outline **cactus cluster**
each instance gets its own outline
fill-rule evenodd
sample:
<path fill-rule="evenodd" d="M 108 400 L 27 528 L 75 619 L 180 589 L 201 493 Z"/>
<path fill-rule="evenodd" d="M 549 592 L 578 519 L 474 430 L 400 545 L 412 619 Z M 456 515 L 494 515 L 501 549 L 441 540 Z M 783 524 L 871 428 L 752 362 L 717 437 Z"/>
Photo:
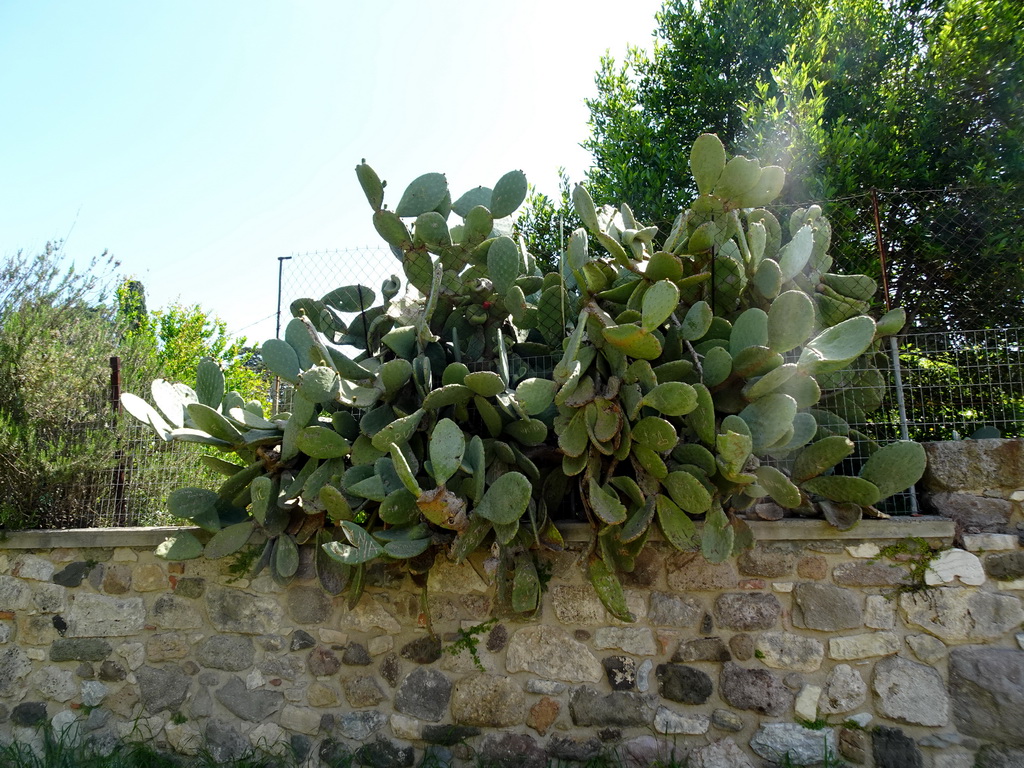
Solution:
<path fill-rule="evenodd" d="M 287 582 L 298 570 L 300 545 L 316 543 L 316 571 L 325 590 L 358 601 L 371 562 L 403 562 L 415 576 L 427 574 L 438 550 L 457 562 L 484 547 L 492 554 L 501 604 L 520 614 L 537 610 L 542 586 L 535 553 L 563 547 L 556 512 L 574 498 L 594 530 L 587 575 L 611 614 L 630 621 L 618 574 L 631 569 L 653 530 L 675 548 L 698 549 L 716 563 L 753 543 L 744 512 L 767 499 L 800 515 L 822 515 L 838 527 L 851 527 L 883 499 L 912 485 L 924 471 L 924 451 L 912 442 L 878 446 L 850 427 L 883 402 L 881 336 L 900 330 L 903 314 L 893 311 L 876 321 L 867 314 L 876 286 L 867 276 L 830 273 L 828 222 L 816 206 L 794 212 L 784 227 L 766 208 L 785 182 L 782 169 L 726 154 L 717 136 L 703 135 L 694 144 L 689 162 L 700 193 L 665 236 L 636 222 L 628 206 L 596 208 L 585 188 L 577 186 L 572 201 L 585 226 L 571 234 L 557 273 L 544 274 L 507 225 L 527 193 L 526 178 L 517 170 L 453 200 L 443 174 L 423 174 L 408 186 L 393 211 L 384 205 L 385 185 L 364 161 L 355 169 L 378 231 L 400 262 L 404 280 L 394 275 L 376 291 L 361 285 L 339 287 L 319 298 L 294 301 L 283 339 L 267 340 L 261 349 L 266 366 L 294 389 L 291 410 L 265 418 L 262 406 L 227 392 L 216 364 L 201 364 L 196 389 L 154 381 L 154 408 L 131 394 L 123 396 L 124 407 L 164 438 L 205 443 L 238 460 L 204 459 L 227 478 L 218 491 L 183 488 L 169 496 L 169 510 L 213 534 L 205 544 L 186 531 L 160 546 L 165 558 L 224 557 L 257 540 L 264 547 L 256 566 Z M 838 471 L 856 447 L 863 453 L 857 476 Z"/>

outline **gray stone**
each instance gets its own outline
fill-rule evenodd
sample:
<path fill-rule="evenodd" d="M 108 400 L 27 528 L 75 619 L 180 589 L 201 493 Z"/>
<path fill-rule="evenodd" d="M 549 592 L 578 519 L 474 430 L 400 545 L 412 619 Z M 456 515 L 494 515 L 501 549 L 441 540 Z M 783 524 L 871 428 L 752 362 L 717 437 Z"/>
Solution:
<path fill-rule="evenodd" d="M 639 691 L 643 693 L 647 692 L 649 688 L 649 678 L 650 674 L 653 670 L 653 663 L 651 659 L 646 659 L 637 667 L 636 676 L 636 686 Z"/>
<path fill-rule="evenodd" d="M 762 725 L 751 740 L 750 747 L 758 755 L 768 760 L 779 761 L 786 757 L 789 764 L 796 766 L 815 765 L 824 762 L 827 755 L 836 753 L 835 733 L 829 728 L 822 730 L 813 730 L 794 723 L 770 723 Z"/>
<path fill-rule="evenodd" d="M 53 575 L 53 582 L 62 586 L 74 588 L 80 586 L 85 577 L 92 571 L 94 564 L 83 562 L 72 562 L 63 569 Z"/>
<path fill-rule="evenodd" d="M 335 674 L 340 668 L 341 664 L 336 654 L 331 650 L 323 646 L 318 646 L 309 653 L 307 661 L 311 674 L 317 677 L 329 676 Z"/>
<path fill-rule="evenodd" d="M 720 627 L 741 631 L 760 630 L 770 629 L 775 626 L 781 614 L 781 606 L 777 598 L 772 594 L 754 592 L 750 593 L 725 593 L 718 597 L 715 603 L 715 617 Z"/>
<path fill-rule="evenodd" d="M 355 751 L 356 764 L 370 768 L 408 768 L 414 764 L 415 750 L 410 746 L 402 746 L 397 743 L 383 737 L 379 737 L 374 741 L 360 747 Z"/>
<path fill-rule="evenodd" d="M 733 732 L 740 732 L 743 728 L 743 721 L 740 716 L 728 710 L 722 709 L 715 709 L 712 713 L 711 720 L 711 724 L 718 729 Z"/>
<path fill-rule="evenodd" d="M 105 660 L 100 666 L 98 676 L 100 680 L 107 682 L 119 682 L 126 678 L 127 672 L 121 664 L 110 660 Z"/>
<path fill-rule="evenodd" d="M 601 660 L 612 690 L 632 690 L 636 688 L 636 663 L 633 658 L 624 656 L 610 656 Z"/>
<path fill-rule="evenodd" d="M 671 742 L 648 735 L 633 738 L 623 742 L 617 750 L 617 759 L 616 764 L 624 768 L 648 768 L 652 766 L 679 763 L 682 757 L 682 750 L 677 749 Z"/>
<path fill-rule="evenodd" d="M 445 725 L 424 725 L 422 729 L 422 739 L 430 744 L 445 746 L 453 746 L 473 737 L 478 736 L 481 732 L 479 728 L 471 726 Z"/>
<path fill-rule="evenodd" d="M 870 748 L 870 736 L 866 731 L 856 728 L 839 727 L 837 736 L 839 754 L 857 764 L 863 764 L 867 762 Z"/>
<path fill-rule="evenodd" d="M 694 591 L 717 591 L 737 588 L 739 581 L 739 577 L 735 565 L 729 561 L 719 564 L 711 564 L 699 553 L 680 553 L 670 556 L 666 562 L 667 582 L 670 590 L 683 594 Z"/>
<path fill-rule="evenodd" d="M 907 643 L 916 657 L 925 664 L 934 665 L 941 660 L 946 657 L 948 650 L 944 643 L 936 637 L 926 634 L 919 634 L 906 636 Z"/>
<path fill-rule="evenodd" d="M 1005 533 L 1013 513 L 1013 503 L 1004 499 L 985 497 L 968 493 L 950 492 L 927 494 L 926 501 L 941 515 L 955 521 L 957 535 L 984 533 Z"/>
<path fill-rule="evenodd" d="M 994 640 L 1018 627 L 1024 619 L 1024 611 L 1020 598 L 1010 595 L 979 591 L 975 589 L 954 587 L 942 587 L 901 595 L 900 608 L 907 623 L 922 628 L 947 643 L 964 643 Z"/>
<path fill-rule="evenodd" d="M 796 564 L 796 555 L 791 552 L 777 550 L 759 546 L 745 552 L 739 557 L 738 562 L 740 573 L 747 576 L 770 578 L 778 578 L 791 574 Z"/>
<path fill-rule="evenodd" d="M 537 694 L 552 696 L 556 696 L 564 692 L 567 687 L 565 683 L 555 681 L 538 679 L 529 679 L 526 684 L 526 688 L 527 692 Z"/>
<path fill-rule="evenodd" d="M 210 756 L 219 763 L 228 763 L 239 759 L 244 754 L 249 751 L 249 744 L 234 727 L 230 722 L 217 718 L 207 721 L 204 731 L 204 745 Z"/>
<path fill-rule="evenodd" d="M 441 658 L 441 639 L 435 635 L 427 635 L 409 642 L 403 646 L 399 652 L 402 657 L 420 664 L 429 664 Z"/>
<path fill-rule="evenodd" d="M 754 768 L 748 757 L 736 744 L 732 739 L 727 738 L 698 748 L 691 752 L 687 764 L 688 768 Z"/>
<path fill-rule="evenodd" d="M 482 763 L 492 768 L 543 768 L 547 763 L 547 755 L 532 737 L 525 734 L 504 733 L 487 735 L 480 749 L 480 759 Z"/>
<path fill-rule="evenodd" d="M 154 623 L 165 629 L 199 629 L 202 625 L 201 616 L 192 601 L 170 594 L 162 594 L 155 602 L 153 612 Z"/>
<path fill-rule="evenodd" d="M 0 610 L 9 611 L 16 611 L 25 610 L 30 607 L 32 598 L 32 591 L 28 585 L 16 578 L 6 575 L 0 575 Z"/>
<path fill-rule="evenodd" d="M 679 664 L 660 664 L 656 669 L 656 673 L 659 683 L 659 694 L 665 698 L 675 701 L 688 704 L 702 704 L 707 701 L 713 690 L 713 685 L 710 677 L 699 669 Z"/>
<path fill-rule="evenodd" d="M 547 756 L 555 761 L 587 762 L 595 759 L 602 753 L 603 749 L 601 742 L 596 737 L 584 740 L 554 735 L 549 741 L 546 748 Z"/>
<path fill-rule="evenodd" d="M 447 709 L 452 693 L 452 682 L 441 671 L 428 667 L 422 666 L 416 668 L 403 680 L 396 693 L 393 706 L 398 712 L 432 722 L 439 722 Z"/>
<path fill-rule="evenodd" d="M 707 733 L 710 727 L 710 717 L 705 714 L 679 713 L 662 706 L 658 708 L 655 714 L 654 727 L 656 732 L 668 735 L 697 735 Z"/>
<path fill-rule="evenodd" d="M 858 671 L 846 664 L 839 664 L 832 669 L 826 680 L 818 701 L 818 708 L 822 714 L 840 714 L 852 711 L 864 703 L 867 693 L 867 687 Z"/>
<path fill-rule="evenodd" d="M 1020 728 L 1024 719 L 1024 650 L 973 646 L 953 649 L 950 653 L 949 670 L 949 683 L 952 700 L 954 721 L 961 732 L 987 740 L 1015 746 L 1024 746 L 1024 731 Z"/>
<path fill-rule="evenodd" d="M 984 567 L 988 576 L 993 579 L 1003 581 L 1012 581 L 1024 577 L 1024 551 L 1016 551 L 1014 552 L 997 554 L 987 556 L 984 561 Z"/>
<path fill-rule="evenodd" d="M 345 649 L 342 655 L 341 662 L 348 666 L 367 666 L 372 663 L 372 659 L 365 646 L 360 643 L 353 642 L 346 645 Z"/>
<path fill-rule="evenodd" d="M 200 644 L 196 651 L 196 660 L 204 667 L 229 671 L 241 671 L 249 668 L 254 664 L 255 649 L 251 638 L 243 636 L 217 635 L 208 638 Z"/>
<path fill-rule="evenodd" d="M 104 640 L 96 638 L 79 639 L 75 638 L 57 638 L 50 647 L 50 660 L 54 662 L 75 661 L 103 661 L 112 651 L 111 645 Z"/>
<path fill-rule="evenodd" d="M 876 695 L 876 709 L 884 716 L 899 722 L 932 726 L 943 726 L 948 722 L 949 700 L 941 675 L 933 668 L 895 655 L 879 661 L 875 666 L 872 687 Z"/>
<path fill-rule="evenodd" d="M 486 646 L 487 650 L 493 653 L 497 653 L 504 649 L 507 644 L 509 637 L 507 628 L 502 623 L 492 628 L 488 635 Z"/>
<path fill-rule="evenodd" d="M 342 689 L 349 704 L 354 708 L 358 708 L 376 706 L 385 700 L 386 698 L 375 677 L 366 675 L 342 679 Z"/>
<path fill-rule="evenodd" d="M 133 635 L 142 631 L 146 618 L 145 607 L 142 598 L 131 598 L 123 599 L 88 593 L 79 593 L 75 595 L 66 617 L 67 627 L 66 635 L 70 637 L 100 637 L 104 638 Z"/>
<path fill-rule="evenodd" d="M 314 647 L 316 645 L 316 641 L 310 634 L 303 630 L 297 629 L 292 634 L 289 649 L 293 651 Z"/>
<path fill-rule="evenodd" d="M 830 632 L 861 627 L 863 618 L 858 596 L 852 591 L 826 584 L 811 582 L 803 582 L 796 585 L 793 592 L 794 607 L 793 612 L 793 624 L 798 627 Z"/>
<path fill-rule="evenodd" d="M 833 578 L 836 583 L 842 586 L 854 587 L 877 586 L 902 586 L 911 584 L 911 579 L 908 567 L 901 563 L 893 563 L 869 562 L 851 562 L 838 564 L 833 570 Z"/>
<path fill-rule="evenodd" d="M 1020 440 L 991 439 L 952 441 L 941 441 L 922 443 L 928 456 L 927 467 L 921 482 L 928 491 L 1016 489 L 1024 486 L 1024 443 Z"/>
<path fill-rule="evenodd" d="M 819 668 L 824 657 L 824 647 L 817 639 L 785 632 L 767 632 L 759 634 L 755 642 L 755 654 L 765 665 L 773 668 L 804 671 L 814 671 Z"/>
<path fill-rule="evenodd" d="M 264 660 L 259 667 L 261 674 L 267 679 L 282 678 L 288 680 L 295 680 L 304 673 L 305 665 L 302 659 L 297 656 L 290 655 L 279 657 L 271 657 Z"/>
<path fill-rule="evenodd" d="M 723 667 L 720 678 L 720 694 L 725 701 L 735 708 L 754 711 L 769 716 L 780 716 L 787 713 L 792 706 L 794 696 L 779 679 L 776 675 L 766 670 L 756 669 L 746 669 L 732 662 L 727 662 Z"/>
<path fill-rule="evenodd" d="M 258 635 L 271 634 L 277 631 L 283 624 L 284 612 L 276 598 L 263 597 L 235 589 L 217 587 L 209 589 L 206 593 L 205 598 L 210 621 L 220 632 Z"/>
<path fill-rule="evenodd" d="M 873 629 L 890 630 L 895 627 L 895 602 L 881 595 L 869 595 L 866 600 L 866 606 L 864 616 L 864 625 Z"/>
<path fill-rule="evenodd" d="M 729 643 L 730 651 L 735 658 L 740 661 L 746 661 L 752 658 L 755 650 L 753 638 L 749 635 L 744 633 L 734 635 L 730 638 Z"/>
<path fill-rule="evenodd" d="M 965 765 L 980 768 L 1021 768 L 1024 764 L 1024 749 L 1019 748 L 988 744 L 983 746 L 976 756 L 976 762 L 969 762 Z"/>
<path fill-rule="evenodd" d="M 335 722 L 338 733 L 345 738 L 360 741 L 364 741 L 372 734 L 384 726 L 388 721 L 388 717 L 383 713 L 376 711 L 359 711 L 361 712 L 342 713 L 337 716 Z"/>
<path fill-rule="evenodd" d="M 592 726 L 635 727 L 648 726 L 653 722 L 654 709 L 651 699 L 648 695 L 631 692 L 615 692 L 603 694 L 588 686 L 580 686 L 570 693 L 569 708 L 573 723 L 577 726 Z"/>
<path fill-rule="evenodd" d="M 522 627 L 513 634 L 506 652 L 506 669 L 509 673 L 528 672 L 544 677 L 572 683 L 597 682 L 603 677 L 603 670 L 600 663 L 585 645 L 575 640 L 566 632 L 558 628 L 541 625 Z"/>
<path fill-rule="evenodd" d="M 677 627 L 682 628 L 696 626 L 703 614 L 703 606 L 699 601 L 691 597 L 671 595 L 655 591 L 650 594 L 650 605 L 648 621 L 651 626 Z"/>
<path fill-rule="evenodd" d="M 47 720 L 47 708 L 45 702 L 24 702 L 15 706 L 11 712 L 10 719 L 14 725 L 25 727 L 29 727 L 41 724 Z"/>
<path fill-rule="evenodd" d="M 393 689 L 398 683 L 401 670 L 401 666 L 397 654 L 390 653 L 381 661 L 380 669 L 381 675 Z"/>
<path fill-rule="evenodd" d="M 292 586 L 286 594 L 286 603 L 288 612 L 293 621 L 298 624 L 323 624 L 331 614 L 333 606 L 331 599 L 319 586 Z"/>
<path fill-rule="evenodd" d="M 108 687 L 102 683 L 97 681 L 84 681 L 81 686 L 81 696 L 82 704 L 88 707 L 98 707 L 109 691 Z"/>
<path fill-rule="evenodd" d="M 253 722 L 263 722 L 281 709 L 284 704 L 284 695 L 280 692 L 260 689 L 249 691 L 242 679 L 232 675 L 222 687 L 216 690 L 215 695 L 216 699 L 233 714 L 242 719 Z"/>
<path fill-rule="evenodd" d="M 192 681 L 186 674 L 176 667 L 155 668 L 148 666 L 143 666 L 136 671 L 139 687 L 139 691 L 145 711 L 152 715 L 165 710 L 177 711 L 187 696 Z"/>
<path fill-rule="evenodd" d="M 683 663 L 701 661 L 723 662 L 732 660 L 732 655 L 727 647 L 720 637 L 710 637 L 681 642 L 676 652 L 672 658 L 672 662 L 679 662 Z"/>
<path fill-rule="evenodd" d="M 66 589 L 57 585 L 40 583 L 33 588 L 32 602 L 41 613 L 62 613 L 66 611 L 68 594 Z"/>
<path fill-rule="evenodd" d="M 205 593 L 206 584 L 205 580 L 201 578 L 178 578 L 174 586 L 174 590 L 175 594 L 185 598 L 194 599 L 201 597 Z"/>
<path fill-rule="evenodd" d="M 474 726 L 499 728 L 517 725 L 523 722 L 526 710 L 525 696 L 521 687 L 510 677 L 480 673 L 462 678 L 455 684 L 451 700 L 451 710 L 454 721 L 459 724 Z"/>
<path fill-rule="evenodd" d="M 75 670 L 75 675 L 84 680 L 93 680 L 95 677 L 95 670 L 92 664 L 83 661 Z"/>
<path fill-rule="evenodd" d="M 923 768 L 923 756 L 912 738 L 905 735 L 901 729 L 879 726 L 872 730 L 872 750 L 876 768 Z"/>

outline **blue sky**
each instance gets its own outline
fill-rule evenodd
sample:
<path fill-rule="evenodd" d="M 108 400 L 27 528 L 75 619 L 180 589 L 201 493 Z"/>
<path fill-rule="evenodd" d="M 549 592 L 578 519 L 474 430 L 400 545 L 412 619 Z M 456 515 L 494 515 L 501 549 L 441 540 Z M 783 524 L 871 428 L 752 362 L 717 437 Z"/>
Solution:
<path fill-rule="evenodd" d="M 145 282 L 151 308 L 176 301 L 201 304 L 254 341 L 273 336 L 278 256 L 380 243 L 352 169 L 364 157 L 388 181 L 392 206 L 407 183 L 425 171 L 444 171 L 456 195 L 477 184 L 492 185 L 505 171 L 520 167 L 542 191 L 555 192 L 559 165 L 579 180 L 590 159 L 578 145 L 586 136 L 585 98 L 594 94 L 593 76 L 606 49 L 620 59 L 629 43 L 649 47 L 660 0 L 561 2 L 557 0 L 392 2 L 216 2 L 192 0 L 140 2 L 0 0 L 0 104 L 4 114 L 0 152 L 0 246 L 5 254 L 37 251 L 48 240 L 68 237 L 67 252 L 80 263 L 108 248 L 121 262 L 123 272 Z"/>

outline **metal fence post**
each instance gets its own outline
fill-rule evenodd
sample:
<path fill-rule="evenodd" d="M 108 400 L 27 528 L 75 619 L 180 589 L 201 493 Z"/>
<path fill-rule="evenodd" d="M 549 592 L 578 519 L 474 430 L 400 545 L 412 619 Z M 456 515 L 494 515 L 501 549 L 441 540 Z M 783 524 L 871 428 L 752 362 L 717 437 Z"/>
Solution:
<path fill-rule="evenodd" d="M 128 481 L 127 462 L 124 450 L 118 448 L 115 452 L 114 457 L 116 462 L 113 487 L 113 507 L 116 524 L 124 525 L 128 523 L 127 498 L 127 487 Z M 109 360 L 110 368 L 110 381 L 109 396 L 113 423 L 116 427 L 121 408 L 120 397 L 122 388 L 121 361 L 120 356 L 111 356 Z"/>
<path fill-rule="evenodd" d="M 899 417 L 901 438 L 909 441 L 909 428 L 904 395 L 899 354 L 899 346 L 896 336 L 891 336 L 889 340 L 893 371 L 893 377 Z M 891 302 L 888 285 L 886 256 L 880 221 L 877 190 L 872 188 L 871 197 L 877 247 L 879 252 L 880 268 L 886 312 L 891 310 Z M 911 513 L 919 515 L 919 507 L 915 486 L 909 488 Z"/>
<path fill-rule="evenodd" d="M 292 256 L 278 257 L 279 266 L 278 277 L 277 300 L 276 319 L 275 338 L 280 339 L 281 320 L 282 286 L 283 282 L 283 262 L 287 260 L 292 260 Z M 273 410 L 275 413 L 279 410 L 280 400 L 280 377 L 275 375 L 273 389 Z"/>

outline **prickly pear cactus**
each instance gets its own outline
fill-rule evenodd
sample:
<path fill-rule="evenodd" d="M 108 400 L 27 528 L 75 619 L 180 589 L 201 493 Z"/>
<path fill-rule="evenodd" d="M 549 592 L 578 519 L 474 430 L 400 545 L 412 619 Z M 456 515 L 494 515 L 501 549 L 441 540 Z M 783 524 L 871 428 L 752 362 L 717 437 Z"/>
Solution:
<path fill-rule="evenodd" d="M 202 363 L 196 389 L 154 381 L 151 405 L 125 394 L 124 407 L 164 438 L 204 443 L 236 459 L 210 456 L 204 460 L 227 477 L 218 491 L 182 488 L 168 498 L 170 510 L 211 534 L 205 543 L 186 531 L 158 550 L 167 558 L 225 557 L 256 541 L 263 549 L 255 567 L 286 583 L 297 572 L 300 545 L 316 545 L 316 570 L 325 589 L 358 602 L 371 563 L 403 563 L 415 576 L 427 573 L 438 551 L 458 562 L 482 548 L 495 557 L 500 603 L 519 614 L 538 610 L 541 588 L 535 552 L 563 547 L 556 514 L 571 499 L 594 530 L 586 572 L 609 612 L 630 621 L 618 574 L 630 571 L 654 530 L 671 545 L 718 562 L 753 544 L 745 514 L 767 499 L 795 514 L 822 516 L 844 529 L 871 513 L 880 500 L 915 483 L 924 470 L 924 450 L 906 441 L 881 448 L 849 427 L 881 404 L 884 387 L 879 339 L 903 325 L 899 311 L 875 321 L 867 313 L 876 286 L 868 277 L 830 273 L 828 222 L 816 207 L 795 211 L 784 228 L 765 207 L 781 190 L 785 173 L 744 157 L 727 158 L 718 138 L 705 134 L 694 145 L 690 161 L 700 195 L 677 219 L 667 236 L 636 222 L 628 207 L 597 209 L 584 187 L 574 190 L 574 206 L 586 226 L 571 234 L 557 274 L 541 274 L 532 255 L 508 234 L 507 221 L 526 197 L 526 179 L 517 170 L 453 199 L 443 174 L 427 173 L 411 182 L 392 211 L 385 204 L 385 185 L 365 162 L 355 168 L 377 230 L 393 251 L 402 272 L 379 287 L 347 286 L 293 303 L 284 338 L 266 341 L 261 351 L 268 368 L 293 388 L 291 409 L 264 419 L 263 407 L 226 392 L 216 364 Z M 866 455 L 857 477 L 838 472 L 856 446 Z"/>

